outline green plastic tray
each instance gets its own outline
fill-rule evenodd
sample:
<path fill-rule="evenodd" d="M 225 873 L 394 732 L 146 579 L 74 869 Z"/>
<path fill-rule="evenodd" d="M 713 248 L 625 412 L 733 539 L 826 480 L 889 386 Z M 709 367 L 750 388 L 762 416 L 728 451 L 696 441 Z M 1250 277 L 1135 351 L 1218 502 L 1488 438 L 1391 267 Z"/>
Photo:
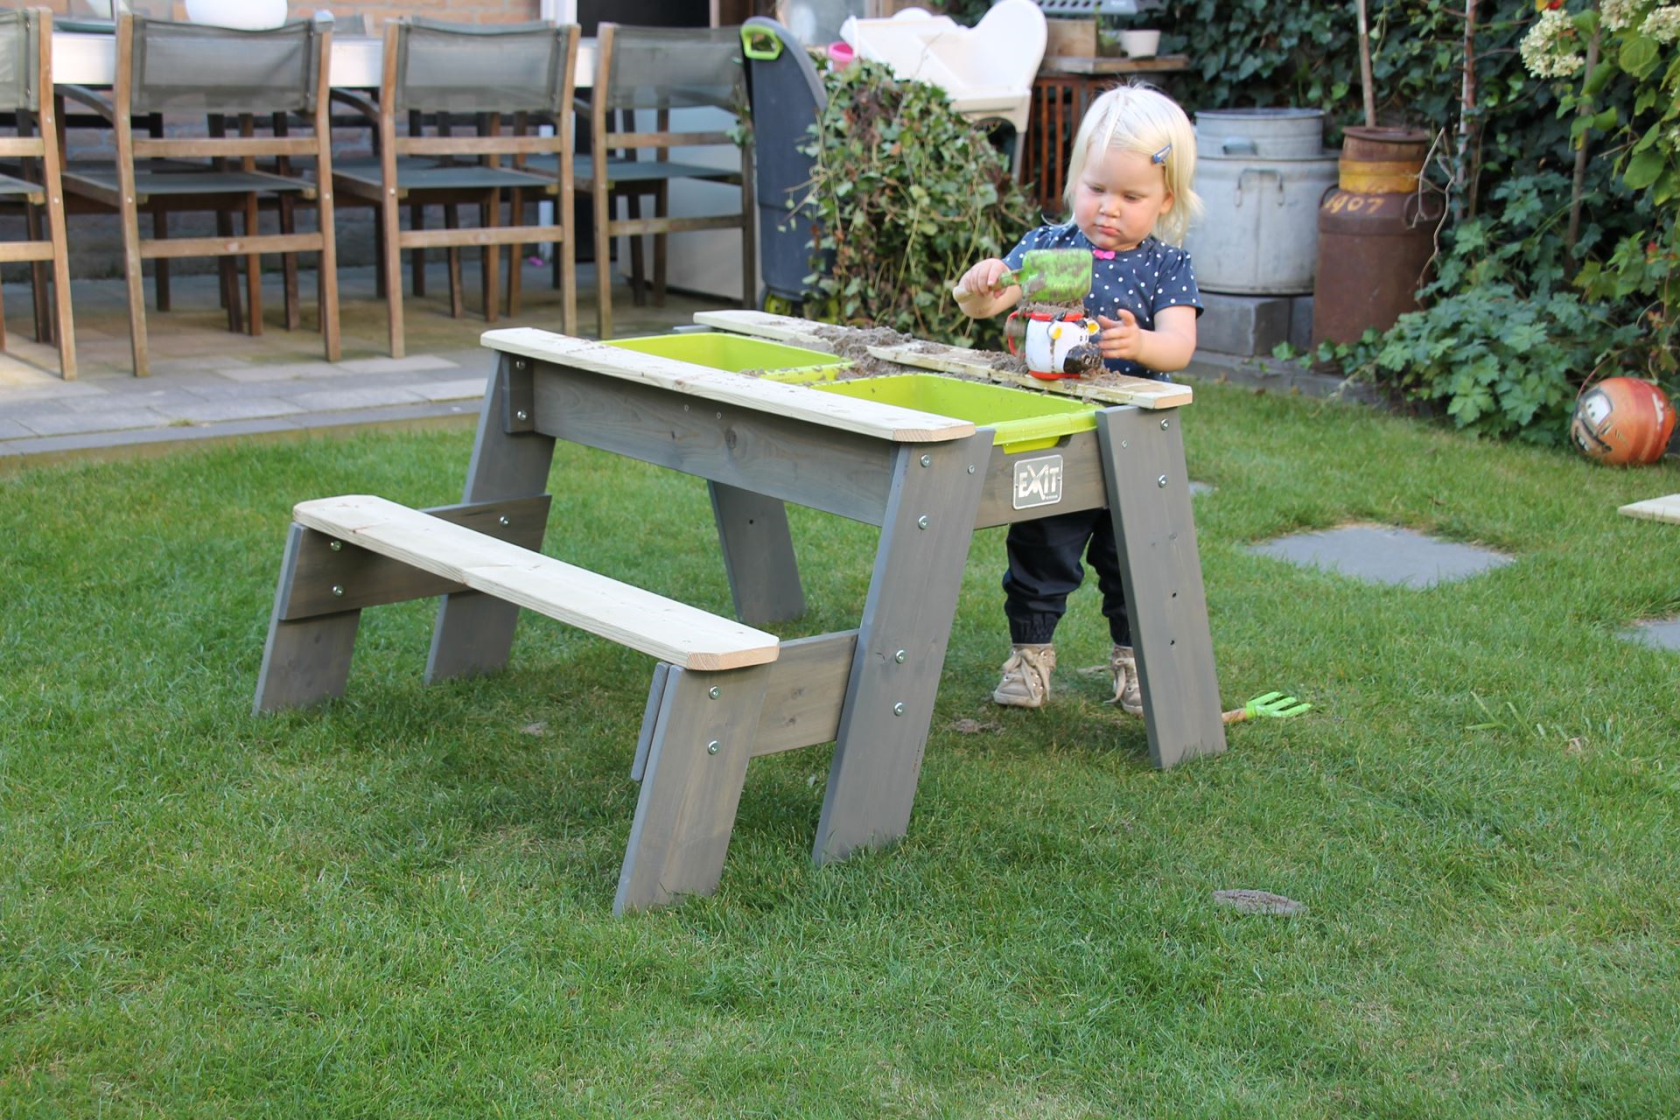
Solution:
<path fill-rule="evenodd" d="M 724 332 L 698 332 L 637 337 L 610 340 L 607 344 L 634 351 L 669 358 L 728 372 L 762 371 L 779 381 L 803 382 L 834 378 L 839 371 L 850 366 L 850 361 L 832 354 Z"/>
<path fill-rule="evenodd" d="M 993 427 L 995 443 L 1011 454 L 1054 446 L 1063 435 L 1096 428 L 1096 405 L 1012 388 L 957 379 L 929 373 L 884 376 L 811 386 L 818 390 L 886 403 L 973 422 L 978 427 Z"/>

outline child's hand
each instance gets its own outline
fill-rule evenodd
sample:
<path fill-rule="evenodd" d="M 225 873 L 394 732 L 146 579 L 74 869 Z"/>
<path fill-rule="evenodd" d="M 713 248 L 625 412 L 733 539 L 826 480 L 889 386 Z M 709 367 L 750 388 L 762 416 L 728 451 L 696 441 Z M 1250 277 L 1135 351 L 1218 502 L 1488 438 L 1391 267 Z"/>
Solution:
<path fill-rule="evenodd" d="M 1100 354 L 1106 359 L 1121 359 L 1137 361 L 1141 352 L 1143 331 L 1138 325 L 1133 313 L 1121 307 L 1119 321 L 1098 315 L 1098 322 L 1102 329 L 1097 340 Z"/>
<path fill-rule="evenodd" d="M 1004 260 L 991 258 L 979 262 L 968 270 L 954 288 L 953 293 L 960 302 L 967 296 L 999 297 L 1013 285 L 1013 277 Z"/>

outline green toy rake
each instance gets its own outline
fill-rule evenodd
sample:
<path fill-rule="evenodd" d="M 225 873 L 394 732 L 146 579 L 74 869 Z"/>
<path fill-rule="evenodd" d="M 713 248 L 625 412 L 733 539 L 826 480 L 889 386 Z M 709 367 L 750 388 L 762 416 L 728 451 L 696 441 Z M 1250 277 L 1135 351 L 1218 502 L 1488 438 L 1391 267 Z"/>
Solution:
<path fill-rule="evenodd" d="M 1312 704 L 1299 701 L 1294 696 L 1285 696 L 1281 692 L 1273 691 L 1253 698 L 1240 708 L 1224 712 L 1222 718 L 1224 723 L 1231 724 L 1257 718 L 1288 718 L 1305 713 L 1312 708 Z"/>

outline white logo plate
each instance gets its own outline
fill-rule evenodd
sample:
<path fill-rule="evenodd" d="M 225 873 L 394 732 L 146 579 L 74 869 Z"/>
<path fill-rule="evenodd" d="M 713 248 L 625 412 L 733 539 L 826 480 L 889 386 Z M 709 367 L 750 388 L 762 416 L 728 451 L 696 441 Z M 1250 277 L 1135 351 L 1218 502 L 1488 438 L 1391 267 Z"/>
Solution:
<path fill-rule="evenodd" d="M 1059 454 L 1015 461 L 1013 471 L 1013 509 L 1022 509 L 1059 503 L 1062 499 L 1063 487 L 1063 457 Z"/>

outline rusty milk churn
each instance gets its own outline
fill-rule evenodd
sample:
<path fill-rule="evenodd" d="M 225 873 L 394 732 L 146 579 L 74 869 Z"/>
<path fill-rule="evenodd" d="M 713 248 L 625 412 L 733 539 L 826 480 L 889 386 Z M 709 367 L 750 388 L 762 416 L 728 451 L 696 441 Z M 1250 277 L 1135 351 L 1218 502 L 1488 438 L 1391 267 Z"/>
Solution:
<path fill-rule="evenodd" d="M 1318 211 L 1317 265 L 1314 289 L 1312 342 L 1354 343 L 1367 328 L 1386 329 L 1403 313 L 1417 308 L 1415 294 L 1432 254 L 1434 232 L 1443 212 L 1440 198 L 1420 195 L 1418 188 L 1430 141 L 1424 131 L 1396 128 L 1350 127 L 1345 130 L 1337 188 L 1324 197 Z"/>

